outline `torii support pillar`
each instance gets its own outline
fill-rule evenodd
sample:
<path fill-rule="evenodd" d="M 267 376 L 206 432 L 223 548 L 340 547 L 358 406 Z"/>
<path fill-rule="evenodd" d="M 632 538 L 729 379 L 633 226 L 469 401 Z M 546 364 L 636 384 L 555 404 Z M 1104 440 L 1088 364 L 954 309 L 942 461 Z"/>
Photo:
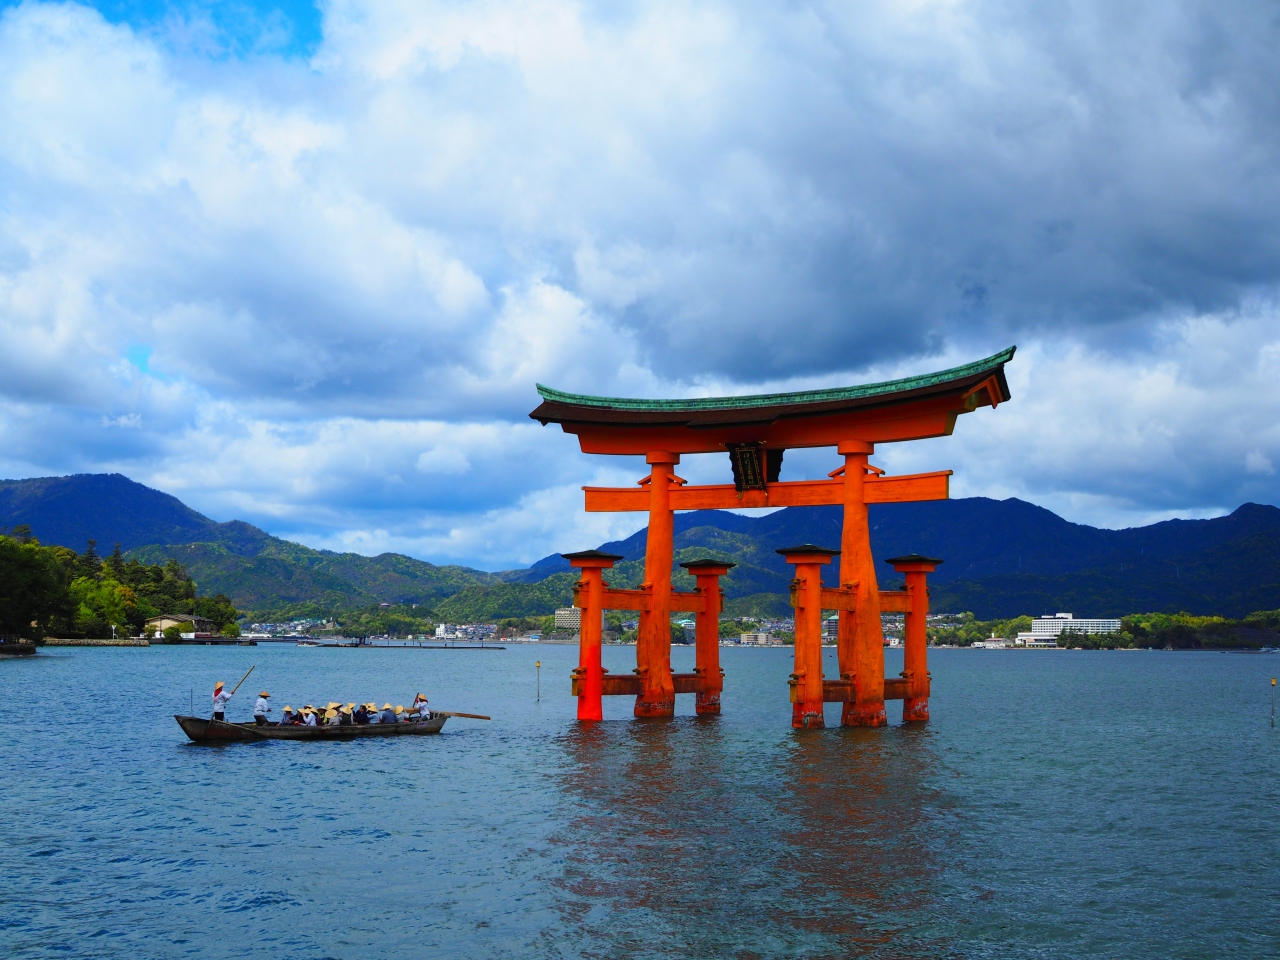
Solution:
<path fill-rule="evenodd" d="M 916 555 L 908 555 L 887 560 L 897 572 L 904 574 L 910 606 L 905 615 L 904 648 L 904 669 L 902 675 L 906 681 L 903 710 L 903 722 L 923 722 L 929 719 L 928 700 L 930 689 L 930 679 L 927 667 L 927 643 L 926 630 L 928 606 L 927 574 L 933 572 L 942 560 Z"/>
<path fill-rule="evenodd" d="M 842 711 L 842 724 L 848 726 L 879 727 L 887 723 L 884 701 L 884 659 L 879 594 L 870 544 L 866 489 L 869 456 L 874 450 L 873 444 L 862 440 L 847 440 L 838 444 L 838 452 L 845 456 L 843 499 L 844 512 L 842 533 L 840 584 L 855 585 L 856 610 L 841 610 L 838 631 L 838 660 L 842 679 L 853 678 L 855 696 L 853 702 L 845 702 Z"/>
<path fill-rule="evenodd" d="M 577 720 L 582 721 L 602 721 L 603 672 L 601 648 L 603 623 L 604 589 L 603 572 L 623 557 L 592 550 L 562 555 L 573 567 L 581 570 L 582 578 L 575 586 L 575 604 L 580 610 L 580 661 L 574 677 L 578 680 L 578 703 Z"/>
<path fill-rule="evenodd" d="M 680 563 L 695 579 L 698 594 L 702 597 L 703 605 L 696 613 L 696 663 L 695 672 L 702 682 L 696 696 L 696 714 L 701 715 L 718 715 L 721 711 L 720 699 L 723 688 L 723 673 L 719 660 L 719 616 L 723 608 L 723 597 L 718 580 L 737 564 L 705 559 Z"/>
<path fill-rule="evenodd" d="M 644 587 L 650 591 L 649 608 L 640 612 L 636 650 L 637 672 L 641 679 L 641 689 L 633 710 L 636 717 L 673 717 L 675 710 L 675 692 L 670 663 L 671 636 L 670 631 L 674 514 L 671 504 L 671 486 L 682 482 L 675 477 L 672 468 L 681 461 L 679 455 L 662 451 L 650 451 L 646 458 L 652 469 L 647 481 L 649 489 L 649 522 L 647 534 Z"/>
<path fill-rule="evenodd" d="M 807 545 L 778 550 L 790 564 L 795 566 L 796 577 L 793 583 L 793 601 L 795 609 L 795 664 L 792 678 L 793 728 L 821 728 L 825 727 L 822 655 L 822 623 L 823 589 L 821 579 L 821 567 L 830 563 L 838 551 Z"/>

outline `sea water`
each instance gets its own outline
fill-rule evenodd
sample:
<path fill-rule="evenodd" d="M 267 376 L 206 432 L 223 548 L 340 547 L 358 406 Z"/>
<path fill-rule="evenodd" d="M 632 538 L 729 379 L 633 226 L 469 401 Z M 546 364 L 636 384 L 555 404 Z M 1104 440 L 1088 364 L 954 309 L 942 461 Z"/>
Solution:
<path fill-rule="evenodd" d="M 0 951 L 7 957 L 259 958 L 728 957 L 1258 958 L 1280 956 L 1280 731 L 1269 726 L 1270 676 L 1280 672 L 1280 656 L 1184 652 L 930 651 L 932 722 L 902 727 L 896 702 L 885 730 L 840 729 L 834 704 L 825 731 L 792 731 L 786 681 L 792 665 L 788 649 L 722 649 L 726 680 L 722 717 L 694 718 L 692 697 L 679 696 L 675 721 L 634 721 L 629 698 L 607 698 L 605 723 L 579 727 L 568 687 L 577 649 L 547 644 L 495 650 L 331 649 L 268 644 L 252 647 L 62 648 L 0 664 Z M 340 743 L 265 742 L 205 748 L 187 743 L 172 714 L 207 714 L 213 681 L 233 683 L 255 663 L 228 716 L 247 720 L 257 692 L 269 688 L 273 705 L 374 700 L 408 705 L 421 689 L 435 708 L 492 714 L 492 722 L 451 719 L 440 736 Z M 606 667 L 624 673 L 634 665 L 633 648 L 605 648 Z M 676 648 L 675 668 L 692 669 L 692 649 Z M 890 676 L 901 670 L 901 651 L 887 651 Z"/>

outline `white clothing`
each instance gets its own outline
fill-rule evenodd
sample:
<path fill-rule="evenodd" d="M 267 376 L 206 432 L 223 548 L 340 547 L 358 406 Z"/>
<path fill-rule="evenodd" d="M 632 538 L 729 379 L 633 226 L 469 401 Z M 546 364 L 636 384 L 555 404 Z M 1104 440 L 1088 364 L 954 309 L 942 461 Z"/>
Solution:
<path fill-rule="evenodd" d="M 272 710 L 267 699 L 263 697 L 260 697 L 256 700 L 253 712 L 253 716 L 264 716 Z"/>
<path fill-rule="evenodd" d="M 313 726 L 317 726 L 317 721 L 315 713 L 310 713 L 306 715 L 304 725 Z"/>
<path fill-rule="evenodd" d="M 224 689 L 214 694 L 213 699 L 213 713 L 225 713 L 225 708 L 227 703 L 233 695 Z"/>

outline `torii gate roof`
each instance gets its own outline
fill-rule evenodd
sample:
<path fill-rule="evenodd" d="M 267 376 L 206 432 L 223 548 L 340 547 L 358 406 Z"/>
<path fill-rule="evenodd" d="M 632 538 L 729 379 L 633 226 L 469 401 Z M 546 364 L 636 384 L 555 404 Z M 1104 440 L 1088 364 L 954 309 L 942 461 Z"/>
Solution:
<path fill-rule="evenodd" d="M 529 415 L 543 424 L 560 423 L 565 432 L 577 434 L 584 453 L 643 454 L 657 449 L 678 453 L 715 452 L 730 443 L 759 441 L 774 447 L 831 446 L 850 439 L 887 442 L 951 434 L 956 416 L 984 405 L 994 406 L 1011 398 L 1003 367 L 1014 356 L 1014 346 L 985 359 L 935 373 L 885 382 L 820 390 L 727 397 L 656 400 L 575 395 L 537 384 L 543 402 Z"/>

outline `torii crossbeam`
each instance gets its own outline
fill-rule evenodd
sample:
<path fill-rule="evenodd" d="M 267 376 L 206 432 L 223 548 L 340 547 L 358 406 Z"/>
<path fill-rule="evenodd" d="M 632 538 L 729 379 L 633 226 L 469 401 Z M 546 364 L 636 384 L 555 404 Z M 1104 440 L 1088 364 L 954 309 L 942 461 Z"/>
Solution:
<path fill-rule="evenodd" d="M 844 512 L 840 559 L 840 591 L 838 653 L 841 678 L 822 687 L 843 703 L 842 724 L 878 727 L 886 722 L 881 598 L 870 547 L 866 504 L 946 499 L 951 471 L 892 477 L 867 462 L 876 444 L 951 435 L 958 415 L 1011 399 L 1003 367 L 1015 354 L 1012 347 L 986 359 L 924 376 L 844 388 L 751 396 L 673 400 L 648 400 L 574 395 L 538 385 L 543 402 L 529 415 L 543 424 L 554 423 L 577 436 L 583 453 L 645 456 L 652 469 L 636 488 L 584 487 L 587 511 L 649 511 L 644 584 L 636 591 L 579 590 L 580 607 L 595 593 L 636 594 L 626 602 L 640 613 L 635 681 L 613 684 L 617 693 L 636 692 L 636 717 L 672 716 L 677 689 L 670 667 L 670 615 L 674 609 L 700 611 L 699 625 L 714 621 L 711 596 L 689 595 L 673 608 L 673 517 L 676 510 L 823 505 L 842 505 Z M 789 448 L 834 446 L 845 461 L 822 480 L 779 481 L 783 451 Z M 682 455 L 728 451 L 736 473 L 734 484 L 690 486 L 672 472 Z M 917 688 L 912 719 L 927 718 L 927 692 L 923 704 Z M 702 692 L 697 677 L 681 680 L 681 691 Z M 584 620 L 599 617 L 608 604 L 583 610 Z M 886 600 L 909 613 L 917 609 L 886 595 Z M 582 585 L 591 584 L 611 562 L 604 562 Z M 574 683 L 594 693 L 605 685 Z M 919 603 L 926 603 L 923 581 L 919 583 Z"/>

